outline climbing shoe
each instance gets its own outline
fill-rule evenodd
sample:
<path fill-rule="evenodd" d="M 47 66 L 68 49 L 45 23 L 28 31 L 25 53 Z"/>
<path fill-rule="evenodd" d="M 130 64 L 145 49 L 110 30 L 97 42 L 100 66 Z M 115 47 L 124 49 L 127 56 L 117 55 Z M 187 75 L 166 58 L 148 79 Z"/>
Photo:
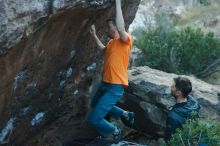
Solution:
<path fill-rule="evenodd" d="M 128 112 L 128 114 L 126 116 L 124 115 L 121 116 L 121 121 L 127 126 L 133 128 L 134 126 L 134 122 L 135 116 L 134 112 Z"/>
<path fill-rule="evenodd" d="M 113 133 L 113 140 L 115 144 L 118 144 L 121 140 L 121 129 L 117 127 L 117 131 Z"/>

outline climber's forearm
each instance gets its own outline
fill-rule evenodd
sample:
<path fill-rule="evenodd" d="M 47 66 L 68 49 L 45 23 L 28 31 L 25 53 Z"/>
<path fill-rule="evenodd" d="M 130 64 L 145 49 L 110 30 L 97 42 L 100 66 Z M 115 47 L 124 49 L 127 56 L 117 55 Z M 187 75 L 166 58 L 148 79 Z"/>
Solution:
<path fill-rule="evenodd" d="M 104 48 L 105 50 L 105 47 L 98 37 L 96 36 L 98 35 L 94 34 L 93 37 L 94 38 L 97 45 L 99 49 L 103 50 Z"/>
<path fill-rule="evenodd" d="M 121 6 L 121 0 L 115 0 L 116 4 L 116 26 L 119 32 L 120 38 L 122 41 L 126 42 L 128 38 L 127 34 L 125 30 L 124 18 L 123 17 Z"/>
<path fill-rule="evenodd" d="M 122 14 L 121 5 L 121 0 L 116 0 L 116 24 L 118 31 L 125 31 L 124 23 L 124 19 Z"/>

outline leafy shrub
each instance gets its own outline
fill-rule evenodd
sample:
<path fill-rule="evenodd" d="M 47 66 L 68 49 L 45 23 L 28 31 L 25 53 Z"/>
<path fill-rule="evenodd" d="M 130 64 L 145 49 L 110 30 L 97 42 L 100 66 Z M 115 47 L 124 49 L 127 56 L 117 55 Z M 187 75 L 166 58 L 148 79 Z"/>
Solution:
<path fill-rule="evenodd" d="M 190 119 L 188 121 L 187 119 L 181 130 L 179 129 L 177 129 L 176 133 L 172 135 L 172 137 L 168 143 L 168 145 L 173 146 L 183 145 L 188 146 L 197 146 L 200 144 L 206 144 L 209 146 L 220 146 L 220 126 L 216 124 L 211 123 L 211 122 L 208 124 L 202 124 L 198 119 L 194 120 Z"/>
<path fill-rule="evenodd" d="M 135 45 L 143 51 L 142 55 L 139 61 L 139 65 L 147 65 L 151 67 L 169 72 L 173 72 L 179 74 L 183 73 L 184 74 L 198 74 L 204 70 L 212 64 L 219 59 L 220 53 L 220 40 L 214 36 L 214 33 L 210 32 L 206 34 L 199 28 L 195 29 L 188 27 L 179 31 L 174 29 L 174 27 L 166 28 L 162 26 L 158 26 L 156 29 L 152 29 L 146 30 L 140 28 L 132 33 L 135 34 L 136 38 L 134 42 Z"/>
<path fill-rule="evenodd" d="M 210 0 L 199 0 L 199 3 L 206 6 L 211 4 Z"/>

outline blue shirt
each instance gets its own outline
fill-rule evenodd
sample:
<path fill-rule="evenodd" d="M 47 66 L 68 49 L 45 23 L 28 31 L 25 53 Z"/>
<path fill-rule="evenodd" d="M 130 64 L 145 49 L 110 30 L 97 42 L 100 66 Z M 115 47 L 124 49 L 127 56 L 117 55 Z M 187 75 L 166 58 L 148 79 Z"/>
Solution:
<path fill-rule="evenodd" d="M 194 112 L 198 113 L 200 108 L 200 106 L 197 100 L 191 96 L 188 96 L 187 99 L 187 101 L 182 103 L 176 103 L 173 107 L 171 111 L 169 112 L 166 123 L 166 139 L 169 140 L 172 134 L 174 134 L 177 128 L 181 128 L 184 123 L 186 119 L 188 119 L 192 117 L 192 113 Z"/>

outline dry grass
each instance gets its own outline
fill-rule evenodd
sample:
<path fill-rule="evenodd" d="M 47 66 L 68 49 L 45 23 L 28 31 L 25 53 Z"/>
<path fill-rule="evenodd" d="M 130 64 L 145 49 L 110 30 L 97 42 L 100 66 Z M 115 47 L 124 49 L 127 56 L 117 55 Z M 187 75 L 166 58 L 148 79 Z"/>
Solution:
<path fill-rule="evenodd" d="M 187 26 L 203 28 L 201 29 L 205 32 L 214 32 L 217 37 L 220 37 L 220 0 L 219 0 L 208 6 L 198 5 L 197 5 L 190 7 L 189 7 L 183 12 L 182 13 L 178 22 L 176 26 L 177 29 L 181 29 L 186 27 Z M 216 21 L 216 23 L 211 24 L 213 23 L 210 21 Z M 205 23 L 209 24 L 206 27 Z"/>
<path fill-rule="evenodd" d="M 204 19 L 212 17 L 213 18 L 219 16 L 220 16 L 220 1 L 218 2 L 212 3 L 212 4 L 208 6 L 198 5 L 193 6 L 188 8 L 181 14 L 181 18 L 177 25 L 185 25 L 191 23 L 193 21 L 195 21 L 199 19 Z"/>

